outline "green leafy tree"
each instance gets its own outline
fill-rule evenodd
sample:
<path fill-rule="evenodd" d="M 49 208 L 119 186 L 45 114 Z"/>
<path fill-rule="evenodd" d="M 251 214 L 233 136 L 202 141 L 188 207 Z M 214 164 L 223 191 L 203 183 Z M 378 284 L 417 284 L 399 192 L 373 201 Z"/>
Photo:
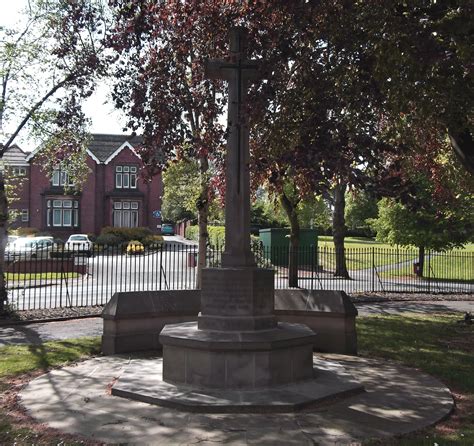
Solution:
<path fill-rule="evenodd" d="M 474 196 L 460 196 L 448 207 L 441 209 L 431 200 L 431 196 L 420 192 L 419 199 L 419 205 L 415 207 L 405 205 L 390 198 L 384 198 L 378 202 L 378 218 L 369 220 L 372 227 L 376 233 L 377 240 L 395 245 L 419 248 L 419 275 L 423 275 L 424 271 L 425 257 L 426 250 L 442 251 L 462 246 L 466 243 L 473 240 L 474 234 Z"/>
<path fill-rule="evenodd" d="M 163 202 L 162 208 L 164 220 L 175 222 L 181 220 L 197 220 L 198 216 L 198 202 L 201 192 L 201 182 L 198 161 L 191 159 L 182 159 L 168 163 L 163 173 L 164 194 L 162 198 Z M 210 189 L 208 193 L 209 221 L 215 222 L 219 223 L 222 219 L 222 207 L 218 195 L 215 190 Z M 211 168 L 207 173 L 210 177 L 213 171 Z"/>
<path fill-rule="evenodd" d="M 369 235 L 371 231 L 371 228 L 367 220 L 377 218 L 378 212 L 377 202 L 376 198 L 364 191 L 357 190 L 355 191 L 350 191 L 346 193 L 345 219 L 345 223 L 348 229 L 365 235 Z"/>
<path fill-rule="evenodd" d="M 163 174 L 163 181 L 164 193 L 162 199 L 163 220 L 174 222 L 185 219 L 194 220 L 197 216 L 196 202 L 199 196 L 200 191 L 199 170 L 199 166 L 195 160 L 182 160 L 169 163 Z"/>
<path fill-rule="evenodd" d="M 99 0 L 84 0 L 73 2 L 62 0 L 33 0 L 28 3 L 24 21 L 10 29 L 0 27 L 0 158 L 19 137 L 26 132 L 42 141 L 48 167 L 54 167 L 60 163 L 77 181 L 83 178 L 84 169 L 78 166 L 83 163 L 86 143 L 84 128 L 85 124 L 79 101 L 92 93 L 97 77 L 106 73 L 107 64 L 102 56 L 103 42 L 106 26 L 103 3 Z M 3 263 L 8 215 L 8 205 L 3 175 L 0 173 L 0 309 L 2 312 L 6 296 L 3 269 Z"/>

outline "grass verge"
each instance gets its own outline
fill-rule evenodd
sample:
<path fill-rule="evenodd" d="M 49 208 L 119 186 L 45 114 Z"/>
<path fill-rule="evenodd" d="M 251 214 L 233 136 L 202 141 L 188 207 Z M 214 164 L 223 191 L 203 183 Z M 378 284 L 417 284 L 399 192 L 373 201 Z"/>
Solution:
<path fill-rule="evenodd" d="M 24 281 L 28 280 L 32 281 L 41 280 L 50 280 L 70 278 L 77 278 L 81 276 L 79 273 L 71 272 L 60 273 L 58 272 L 48 272 L 44 273 L 6 273 L 5 276 L 7 281 Z"/>
<path fill-rule="evenodd" d="M 0 445 L 14 444 L 18 445 L 85 444 L 65 434 L 44 427 L 31 426 L 31 422 L 18 407 L 16 396 L 17 391 L 32 377 L 57 367 L 62 366 L 98 354 L 100 350 L 100 338 L 96 337 L 47 342 L 39 345 L 13 345 L 0 348 L 0 398 L 1 402 L 0 413 Z"/>
<path fill-rule="evenodd" d="M 360 354 L 365 356 L 391 359 L 421 370 L 441 380 L 452 390 L 456 401 L 456 410 L 449 419 L 428 430 L 381 443 L 372 442 L 368 444 L 401 445 L 446 445 L 457 444 L 474 445 L 474 326 L 458 323 L 461 315 L 428 315 L 408 314 L 403 316 L 397 315 L 384 315 L 358 318 L 357 327 Z"/>

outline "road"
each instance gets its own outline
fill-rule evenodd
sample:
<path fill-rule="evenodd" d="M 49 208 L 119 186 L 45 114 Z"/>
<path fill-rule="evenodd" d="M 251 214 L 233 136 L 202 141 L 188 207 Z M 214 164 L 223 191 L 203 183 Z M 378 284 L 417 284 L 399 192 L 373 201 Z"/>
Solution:
<path fill-rule="evenodd" d="M 69 306 L 104 305 L 115 292 L 164 290 L 171 289 L 194 289 L 196 285 L 196 269 L 193 263 L 196 250 L 195 244 L 175 236 L 165 236 L 167 249 L 136 256 L 120 255 L 108 253 L 84 260 L 88 262 L 88 274 L 77 278 L 50 281 L 46 286 L 36 286 L 37 284 L 20 283 L 17 287 L 10 287 L 9 298 L 14 307 L 20 310 Z M 443 292 L 453 293 L 458 292 L 474 292 L 474 284 L 459 284 L 451 281 L 441 284 L 418 278 L 398 278 L 382 277 L 370 269 L 351 271 L 351 280 L 335 278 L 329 273 L 306 272 L 307 276 L 299 279 L 299 287 L 310 289 L 343 290 L 348 293 L 396 291 Z M 287 288 L 286 269 L 279 269 L 275 277 L 275 288 Z"/>

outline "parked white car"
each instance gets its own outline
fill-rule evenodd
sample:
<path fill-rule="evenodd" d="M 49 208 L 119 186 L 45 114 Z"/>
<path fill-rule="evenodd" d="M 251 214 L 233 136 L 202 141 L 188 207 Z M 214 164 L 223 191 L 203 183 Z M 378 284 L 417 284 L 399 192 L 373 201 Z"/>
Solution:
<path fill-rule="evenodd" d="M 65 245 L 65 250 L 72 251 L 73 253 L 84 254 L 88 256 L 91 256 L 93 252 L 93 243 L 89 238 L 87 234 L 74 234 L 70 236 Z"/>
<path fill-rule="evenodd" d="M 50 253 L 55 246 L 55 243 L 52 237 L 20 237 L 8 244 L 5 250 L 5 260 L 9 261 L 20 260 L 27 260 L 37 258 L 48 258 Z"/>

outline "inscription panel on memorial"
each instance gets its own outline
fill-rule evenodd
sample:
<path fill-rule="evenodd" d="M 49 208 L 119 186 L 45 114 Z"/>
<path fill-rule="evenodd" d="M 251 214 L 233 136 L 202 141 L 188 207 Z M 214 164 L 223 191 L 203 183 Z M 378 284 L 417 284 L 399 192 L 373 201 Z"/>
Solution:
<path fill-rule="evenodd" d="M 274 292 L 273 283 L 273 271 L 254 269 L 210 269 L 203 273 L 202 282 L 201 311 L 203 315 L 240 316 L 263 315 L 273 314 L 273 296 Z"/>

